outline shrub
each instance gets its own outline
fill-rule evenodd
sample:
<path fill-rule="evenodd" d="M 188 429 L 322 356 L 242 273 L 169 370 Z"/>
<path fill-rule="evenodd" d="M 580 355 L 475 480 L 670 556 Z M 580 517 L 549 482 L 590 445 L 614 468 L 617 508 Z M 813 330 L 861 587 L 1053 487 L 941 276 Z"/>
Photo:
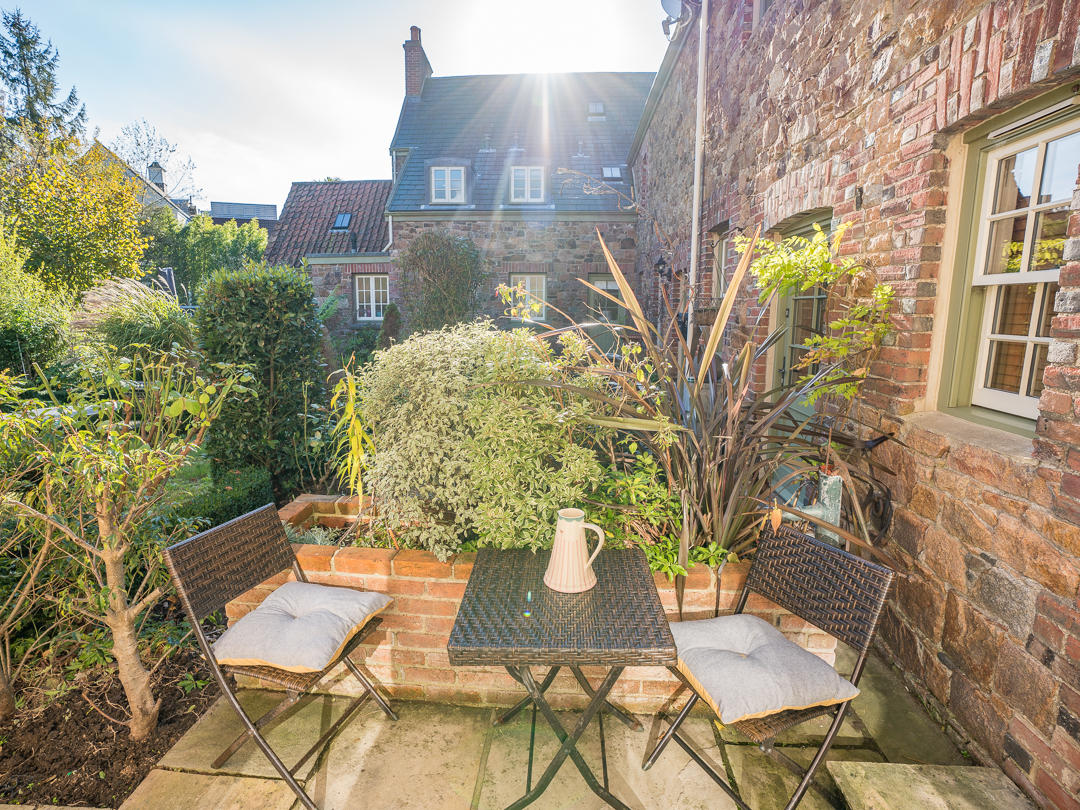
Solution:
<path fill-rule="evenodd" d="M 371 326 L 363 326 L 349 332 L 342 338 L 336 341 L 336 347 L 341 357 L 343 367 L 348 364 L 350 358 L 355 357 L 355 365 L 359 366 L 364 365 L 371 361 L 372 356 L 378 345 L 378 340 L 381 333 L 377 327 Z"/>
<path fill-rule="evenodd" d="M 484 268 L 483 252 L 471 239 L 437 231 L 427 231 L 415 239 L 401 254 L 398 260 L 403 298 L 407 305 L 407 320 L 411 332 L 434 330 L 471 320 L 479 313 L 481 288 L 487 274 Z"/>
<path fill-rule="evenodd" d="M 212 362 L 248 364 L 255 379 L 251 396 L 228 403 L 210 433 L 206 448 L 216 471 L 259 465 L 270 471 L 276 498 L 281 502 L 303 486 L 309 443 L 319 441 L 307 429 L 313 415 L 324 410 L 323 370 L 320 364 L 321 331 L 309 276 L 293 268 L 268 266 L 264 264 L 249 264 L 239 271 L 217 270 L 201 289 L 197 326 L 207 356 Z"/>
<path fill-rule="evenodd" d="M 133 345 L 145 345 L 156 351 L 168 351 L 174 342 L 187 349 L 195 346 L 194 331 L 189 317 L 181 308 L 176 298 L 163 290 L 150 288 L 134 280 L 112 280 L 92 290 L 84 298 L 82 310 L 94 324 L 94 330 L 104 343 L 126 353 Z"/>
<path fill-rule="evenodd" d="M 13 236 L 8 233 L 4 222 L 0 218 L 0 370 L 11 369 L 17 373 L 29 374 L 34 363 L 44 366 L 53 362 L 65 352 L 69 342 L 70 303 L 68 297 L 62 293 L 49 291 L 39 277 L 23 270 L 27 254 L 16 248 Z"/>
<path fill-rule="evenodd" d="M 395 303 L 389 303 L 384 311 L 382 326 L 377 335 L 376 348 L 380 350 L 388 349 L 392 344 L 398 340 L 402 325 L 400 311 Z"/>
<path fill-rule="evenodd" d="M 212 528 L 274 501 L 269 471 L 260 467 L 250 467 L 237 470 L 230 470 L 222 472 L 212 488 L 177 506 L 171 514 L 176 518 L 202 518 L 209 522 L 204 528 Z"/>
<path fill-rule="evenodd" d="M 474 323 L 417 335 L 376 355 L 373 364 L 360 371 L 363 423 L 373 429 L 376 452 L 367 477 L 369 489 L 379 502 L 382 521 L 443 558 L 474 532 L 481 544 L 538 547 L 551 544 L 556 509 L 579 503 L 598 483 L 602 473 L 594 448 L 606 435 L 587 423 L 600 409 L 586 397 L 524 384 L 524 380 L 545 377 L 573 381 L 570 368 L 581 357 L 570 339 L 560 357 L 526 331 L 498 332 L 489 324 Z"/>

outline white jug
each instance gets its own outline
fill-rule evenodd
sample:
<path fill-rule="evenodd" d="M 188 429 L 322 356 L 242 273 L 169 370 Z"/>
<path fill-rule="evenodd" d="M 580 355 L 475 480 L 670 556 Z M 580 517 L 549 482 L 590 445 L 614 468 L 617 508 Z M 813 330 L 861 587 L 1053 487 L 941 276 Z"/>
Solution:
<path fill-rule="evenodd" d="M 585 513 L 582 509 L 568 508 L 559 511 L 554 543 L 544 582 L 552 590 L 565 593 L 577 593 L 589 590 L 596 585 L 597 580 L 592 568 L 592 564 L 602 547 L 605 539 L 604 531 L 594 524 L 584 521 Z M 595 551 L 589 557 L 585 532 L 587 528 L 598 534 L 598 543 Z"/>

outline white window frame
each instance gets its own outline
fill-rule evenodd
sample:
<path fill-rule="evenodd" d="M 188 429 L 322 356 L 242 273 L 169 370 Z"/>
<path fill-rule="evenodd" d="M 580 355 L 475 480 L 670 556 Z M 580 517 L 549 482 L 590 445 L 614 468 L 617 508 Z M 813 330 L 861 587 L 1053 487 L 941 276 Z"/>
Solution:
<path fill-rule="evenodd" d="M 436 204 L 464 204 L 466 200 L 466 166 L 433 166 L 430 170 L 431 203 Z M 443 195 L 440 199 L 437 183 L 441 180 L 444 185 L 442 191 Z M 455 178 L 454 172 L 460 173 L 459 177 Z"/>
<path fill-rule="evenodd" d="M 1027 270 L 1035 240 L 1035 226 L 1039 213 L 1070 205 L 1071 198 L 1043 203 L 1038 202 L 1047 143 L 1080 131 L 1080 120 L 1074 119 L 1036 132 L 987 152 L 981 164 L 982 198 L 979 204 L 979 227 L 972 286 L 985 288 L 984 302 L 971 400 L 971 404 L 1035 420 L 1039 415 L 1039 396 L 1027 396 L 1037 346 L 1050 344 L 1051 337 L 1036 334 L 1043 319 L 1043 305 L 1053 306 L 1053 300 L 1047 300 L 1047 285 L 1058 283 L 1060 268 L 1037 271 Z M 992 214 L 999 181 L 999 168 L 1002 161 L 1033 147 L 1037 148 L 1030 202 L 1026 208 Z M 1012 218 L 1022 214 L 1027 216 L 1019 273 L 987 273 L 991 223 Z M 997 335 L 993 331 L 998 302 L 1004 286 L 1021 284 L 1036 285 L 1032 316 L 1027 335 Z M 986 387 L 991 341 L 1025 343 L 1019 395 Z"/>
<path fill-rule="evenodd" d="M 602 167 L 602 177 L 606 180 L 608 179 L 620 181 L 623 179 L 621 167 L 615 166 Z"/>
<path fill-rule="evenodd" d="M 514 289 L 523 283 L 529 295 L 526 300 L 527 305 L 539 301 L 541 305 L 539 312 L 528 317 L 532 320 L 545 321 L 547 313 L 546 300 L 546 274 L 540 273 L 510 273 L 509 278 L 509 286 Z"/>
<path fill-rule="evenodd" d="M 354 312 L 356 321 L 371 322 L 383 320 L 385 310 L 389 303 L 389 276 L 385 274 L 358 274 L 353 276 L 354 306 Z M 361 307 L 370 307 L 369 314 L 361 314 Z"/>
<path fill-rule="evenodd" d="M 510 183 L 510 201 L 514 203 L 542 203 L 545 199 L 545 172 L 544 167 L 536 166 L 513 166 L 511 170 Z M 517 188 L 517 181 L 520 176 L 524 182 L 523 193 L 519 194 Z"/>

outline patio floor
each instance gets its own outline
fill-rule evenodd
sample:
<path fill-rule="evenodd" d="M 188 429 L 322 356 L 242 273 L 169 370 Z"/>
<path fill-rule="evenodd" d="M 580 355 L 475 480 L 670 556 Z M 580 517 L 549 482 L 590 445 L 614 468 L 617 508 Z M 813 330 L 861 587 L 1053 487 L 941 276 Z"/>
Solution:
<path fill-rule="evenodd" d="M 400 702 L 394 707 L 401 719 L 395 724 L 368 706 L 348 724 L 323 757 L 300 774 L 312 798 L 324 810 L 367 808 L 500 810 L 525 792 L 532 713 L 526 710 L 505 727 L 493 727 L 497 709 Z M 242 728 L 228 705 L 220 701 L 177 744 L 123 806 L 121 810 L 230 810 L 253 807 L 285 810 L 300 806 L 254 745 L 246 745 L 219 771 L 212 771 L 208 764 Z M 962 765 L 969 764 L 884 662 L 872 657 L 862 681 L 862 690 L 830 755 L 830 760 L 901 763 L 911 765 Z M 677 746 L 671 745 L 650 772 L 641 771 L 641 761 L 661 728 L 658 720 L 643 717 L 645 732 L 633 732 L 612 717 L 604 720 L 610 790 L 632 808 L 731 808 L 735 806 Z M 781 809 L 795 779 L 731 729 L 720 728 L 704 714 L 688 718 L 684 732 L 721 773 L 726 769 L 755 810 Z M 272 724 L 267 738 L 290 767 L 348 700 L 320 695 L 311 699 L 283 724 Z M 599 810 L 607 806 L 593 795 L 573 765 L 567 761 L 545 794 L 531 807 Z M 794 760 L 808 762 L 826 727 L 820 721 L 792 729 L 777 741 Z M 557 741 L 541 717 L 537 718 L 534 780 L 557 749 Z M 599 777 L 600 735 L 594 721 L 578 747 Z M 249 711 L 260 713 L 279 698 L 270 692 L 246 691 L 241 699 Z M 811 790 L 799 810 L 824 810 L 828 805 Z M 850 653 L 838 655 L 840 671 L 850 670 Z"/>

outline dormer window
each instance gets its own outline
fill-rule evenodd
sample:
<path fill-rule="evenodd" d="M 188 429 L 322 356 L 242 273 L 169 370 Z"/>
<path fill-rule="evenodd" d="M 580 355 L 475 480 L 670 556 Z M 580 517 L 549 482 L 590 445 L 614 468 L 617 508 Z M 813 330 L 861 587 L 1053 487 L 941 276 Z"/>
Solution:
<path fill-rule="evenodd" d="M 512 168 L 511 195 L 511 202 L 520 203 L 542 203 L 544 199 L 544 172 L 543 167 L 526 167 L 518 166 Z"/>
<path fill-rule="evenodd" d="M 603 179 L 608 180 L 621 181 L 622 179 L 621 167 L 602 167 L 602 173 Z"/>
<path fill-rule="evenodd" d="M 588 121 L 593 122 L 599 122 L 606 121 L 605 111 L 603 102 L 589 102 Z"/>
<path fill-rule="evenodd" d="M 352 214 L 350 213 L 339 213 L 336 217 L 331 230 L 336 231 L 342 231 L 347 230 L 351 222 Z"/>
<path fill-rule="evenodd" d="M 461 204 L 465 203 L 465 167 L 432 167 L 431 172 L 431 202 L 436 203 L 452 203 Z"/>

